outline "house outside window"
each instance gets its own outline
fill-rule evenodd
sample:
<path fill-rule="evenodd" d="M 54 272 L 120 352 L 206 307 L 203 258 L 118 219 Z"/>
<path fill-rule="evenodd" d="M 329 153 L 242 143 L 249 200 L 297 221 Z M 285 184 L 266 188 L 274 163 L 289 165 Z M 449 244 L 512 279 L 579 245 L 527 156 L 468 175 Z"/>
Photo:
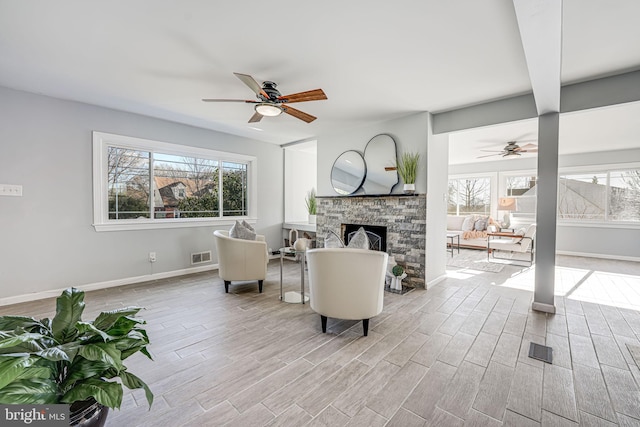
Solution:
<path fill-rule="evenodd" d="M 558 197 L 558 216 L 559 220 L 575 222 L 611 223 L 633 223 L 640 224 L 640 169 L 636 168 L 615 170 L 596 170 L 561 174 L 559 178 Z"/>
<path fill-rule="evenodd" d="M 254 157 L 116 135 L 94 132 L 94 225 L 97 231 L 130 229 L 198 226 L 233 222 L 230 217 L 255 218 L 257 196 L 255 171 L 257 162 Z"/>

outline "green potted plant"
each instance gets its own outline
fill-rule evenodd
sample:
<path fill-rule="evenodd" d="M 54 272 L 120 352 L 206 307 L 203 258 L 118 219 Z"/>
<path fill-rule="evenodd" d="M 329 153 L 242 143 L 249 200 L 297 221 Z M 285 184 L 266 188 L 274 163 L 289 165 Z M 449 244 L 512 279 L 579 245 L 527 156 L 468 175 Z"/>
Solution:
<path fill-rule="evenodd" d="M 17 316 L 0 316 L 0 404 L 70 404 L 71 425 L 79 425 L 74 422 L 74 413 L 80 411 L 84 413 L 83 418 L 99 419 L 103 426 L 109 408 L 120 408 L 123 395 L 123 385 L 130 389 L 143 388 L 150 408 L 153 401 L 153 394 L 147 385 L 139 378 L 128 371 L 123 361 L 133 354 L 140 352 L 152 360 L 147 348 L 149 341 L 146 331 L 140 326 L 147 322 L 134 316 L 140 311 L 141 307 L 129 307 L 102 312 L 92 321 L 82 321 L 81 317 L 85 306 L 83 291 L 70 287 L 61 293 L 56 302 L 56 313 L 53 319 L 37 320 L 33 317 Z M 85 414 L 93 410 L 100 416 Z"/>
<path fill-rule="evenodd" d="M 419 164 L 420 154 L 416 152 L 417 153 L 403 153 L 398 162 L 397 163 L 397 171 L 404 183 L 404 192 L 411 195 L 415 190 L 415 186 L 417 171 Z"/>
<path fill-rule="evenodd" d="M 307 194 L 305 201 L 307 209 L 309 216 L 309 221 L 308 219 L 309 224 L 316 224 L 317 204 L 316 193 L 315 188 L 312 188 Z"/>
<path fill-rule="evenodd" d="M 394 277 L 391 283 L 390 288 L 391 290 L 402 291 L 402 279 L 403 279 L 407 276 L 405 272 L 403 267 L 399 265 L 395 265 L 392 269 L 392 273 Z"/>

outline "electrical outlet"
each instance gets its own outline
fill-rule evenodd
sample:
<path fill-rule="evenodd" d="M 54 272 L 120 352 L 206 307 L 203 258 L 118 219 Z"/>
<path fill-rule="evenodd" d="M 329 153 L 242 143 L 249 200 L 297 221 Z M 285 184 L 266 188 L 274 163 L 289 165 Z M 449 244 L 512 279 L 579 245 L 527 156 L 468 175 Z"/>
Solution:
<path fill-rule="evenodd" d="M 18 197 L 22 196 L 22 185 L 21 185 L 0 184 L 0 196 L 18 196 Z"/>
<path fill-rule="evenodd" d="M 156 252 L 150 252 L 149 255 L 149 262 L 153 263 L 156 262 Z"/>

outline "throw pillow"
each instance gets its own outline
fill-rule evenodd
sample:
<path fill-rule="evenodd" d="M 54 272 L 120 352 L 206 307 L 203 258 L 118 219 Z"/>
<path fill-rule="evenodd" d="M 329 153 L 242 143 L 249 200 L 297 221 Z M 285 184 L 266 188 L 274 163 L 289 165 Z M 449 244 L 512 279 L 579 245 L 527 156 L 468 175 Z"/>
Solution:
<path fill-rule="evenodd" d="M 246 228 L 253 232 L 255 232 L 255 230 L 249 223 L 244 220 L 242 220 L 242 225 Z"/>
<path fill-rule="evenodd" d="M 344 244 L 337 234 L 330 230 L 324 240 L 324 247 L 327 248 L 343 248 Z"/>
<path fill-rule="evenodd" d="M 487 229 L 487 228 L 489 217 L 483 217 L 475 221 L 474 228 L 475 231 L 483 231 Z"/>
<path fill-rule="evenodd" d="M 256 240 L 256 233 L 251 229 L 247 228 L 244 224 L 237 220 L 231 228 L 229 232 L 229 237 L 242 239 L 247 240 Z"/>
<path fill-rule="evenodd" d="M 347 246 L 349 248 L 370 249 L 370 245 L 368 237 L 363 227 L 360 227 L 357 231 L 352 237 L 349 242 Z"/>
<path fill-rule="evenodd" d="M 462 226 L 461 230 L 464 231 L 472 231 L 474 227 L 475 219 L 473 215 L 468 215 L 465 219 L 462 224 Z"/>

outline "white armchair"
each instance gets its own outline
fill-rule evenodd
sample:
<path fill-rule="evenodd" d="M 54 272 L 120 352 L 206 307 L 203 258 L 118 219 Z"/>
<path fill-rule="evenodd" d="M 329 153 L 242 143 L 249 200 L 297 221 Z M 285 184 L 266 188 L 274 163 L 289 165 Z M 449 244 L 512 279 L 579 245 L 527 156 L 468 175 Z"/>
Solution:
<path fill-rule="evenodd" d="M 326 333 L 327 317 L 363 321 L 364 336 L 368 335 L 369 319 L 381 313 L 383 309 L 385 278 L 388 260 L 388 254 L 384 252 L 363 249 L 341 248 L 320 248 L 306 251 L 306 256 L 308 265 L 311 308 L 321 316 L 322 331 Z"/>
<path fill-rule="evenodd" d="M 491 234 L 488 235 L 487 246 L 487 257 L 501 258 L 495 255 L 501 251 L 504 252 L 524 254 L 528 255 L 528 259 L 523 261 L 528 262 L 529 266 L 533 265 L 535 252 L 535 237 L 537 226 L 535 223 L 528 226 L 523 235 L 512 238 L 506 238 L 493 239 Z"/>
<path fill-rule="evenodd" d="M 259 292 L 262 293 L 264 279 L 266 278 L 268 258 L 268 251 L 264 236 L 258 234 L 255 241 L 233 238 L 229 237 L 228 231 L 221 230 L 217 230 L 213 232 L 217 249 L 219 269 L 219 275 L 225 284 L 225 292 L 228 293 L 231 281 L 248 281 L 257 280 L 259 285 Z"/>

